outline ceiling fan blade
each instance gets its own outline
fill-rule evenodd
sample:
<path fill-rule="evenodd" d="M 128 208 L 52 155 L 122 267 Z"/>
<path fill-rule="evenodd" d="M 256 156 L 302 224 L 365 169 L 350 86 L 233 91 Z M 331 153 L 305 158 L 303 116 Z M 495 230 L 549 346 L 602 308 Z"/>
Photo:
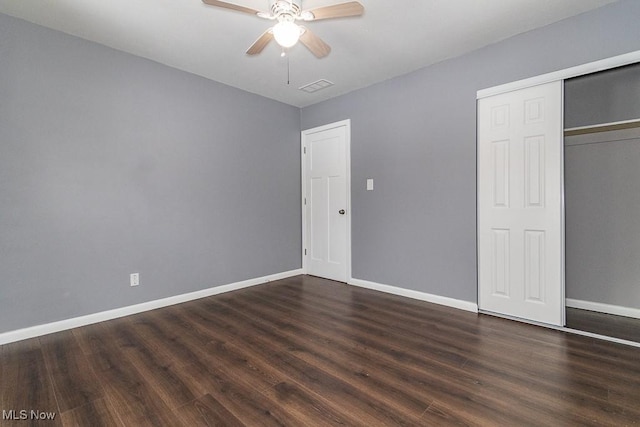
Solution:
<path fill-rule="evenodd" d="M 273 33 L 271 28 L 270 28 L 262 34 L 246 52 L 247 55 L 255 55 L 261 53 L 263 50 L 274 37 Z"/>
<path fill-rule="evenodd" d="M 318 58 L 322 58 L 328 55 L 332 48 L 321 39 L 309 30 L 303 27 L 304 31 L 299 40 L 303 44 Z"/>
<path fill-rule="evenodd" d="M 260 11 L 250 8 L 223 1 L 215 0 L 202 0 L 205 4 L 218 7 L 230 9 L 246 13 L 255 15 L 259 13 Z"/>
<path fill-rule="evenodd" d="M 357 1 L 348 2 L 330 6 L 322 7 L 307 11 L 313 15 L 313 19 L 309 20 L 316 20 L 337 18 L 362 15 L 364 12 L 364 6 Z"/>

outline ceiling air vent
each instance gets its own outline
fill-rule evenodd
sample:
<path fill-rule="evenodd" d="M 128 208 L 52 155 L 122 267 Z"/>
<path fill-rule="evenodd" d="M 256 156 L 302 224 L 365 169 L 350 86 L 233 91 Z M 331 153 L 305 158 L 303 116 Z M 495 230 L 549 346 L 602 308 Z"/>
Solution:
<path fill-rule="evenodd" d="M 301 87 L 299 89 L 305 92 L 309 93 L 313 93 L 326 88 L 334 85 L 335 84 L 325 79 L 321 79 L 319 80 Z"/>

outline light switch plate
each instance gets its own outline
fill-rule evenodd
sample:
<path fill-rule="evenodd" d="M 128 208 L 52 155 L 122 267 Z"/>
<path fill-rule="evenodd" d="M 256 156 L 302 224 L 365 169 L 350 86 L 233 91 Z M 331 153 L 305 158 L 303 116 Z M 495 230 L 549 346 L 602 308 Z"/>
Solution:
<path fill-rule="evenodd" d="M 367 179 L 367 191 L 371 191 L 375 188 L 374 187 L 373 179 Z"/>

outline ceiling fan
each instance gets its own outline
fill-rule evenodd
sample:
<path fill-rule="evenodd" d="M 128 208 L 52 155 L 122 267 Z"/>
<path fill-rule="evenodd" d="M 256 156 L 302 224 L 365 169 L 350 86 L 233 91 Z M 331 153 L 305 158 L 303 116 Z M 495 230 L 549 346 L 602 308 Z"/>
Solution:
<path fill-rule="evenodd" d="M 277 21 L 275 25 L 264 32 L 246 52 L 249 56 L 259 54 L 268 44 L 274 38 L 278 44 L 285 49 L 292 47 L 299 41 L 309 49 L 316 57 L 321 58 L 327 56 L 331 50 L 330 46 L 304 26 L 297 25 L 295 21 L 312 21 L 362 15 L 364 11 L 363 5 L 357 1 L 352 1 L 318 8 L 310 10 L 302 10 L 301 0 L 269 0 L 269 12 L 264 12 L 219 0 L 201 0 L 208 5 L 230 9 L 250 14 L 256 15 L 261 18 Z"/>

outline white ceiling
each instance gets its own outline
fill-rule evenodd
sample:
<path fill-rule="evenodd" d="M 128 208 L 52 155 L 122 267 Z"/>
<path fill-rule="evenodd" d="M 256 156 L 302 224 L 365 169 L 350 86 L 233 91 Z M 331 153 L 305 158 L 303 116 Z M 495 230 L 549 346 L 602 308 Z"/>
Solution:
<path fill-rule="evenodd" d="M 300 43 L 290 51 L 290 85 L 287 84 L 287 60 L 280 57 L 280 50 L 273 41 L 259 56 L 249 57 L 243 52 L 273 23 L 247 14 L 208 6 L 196 0 L 0 0 L 0 12 L 71 34 L 298 107 L 302 107 L 385 80 L 476 49 L 520 33 L 552 23 L 616 1 L 615 0 L 361 0 L 366 12 L 360 17 L 313 22 L 304 24 L 333 47 L 329 57 L 317 59 Z M 312 94 L 297 89 L 319 79 L 331 80 L 336 85 Z M 268 10 L 268 0 L 233 0 L 234 3 L 262 10 Z M 308 9 L 343 2 L 347 0 L 303 0 L 303 8 Z"/>

